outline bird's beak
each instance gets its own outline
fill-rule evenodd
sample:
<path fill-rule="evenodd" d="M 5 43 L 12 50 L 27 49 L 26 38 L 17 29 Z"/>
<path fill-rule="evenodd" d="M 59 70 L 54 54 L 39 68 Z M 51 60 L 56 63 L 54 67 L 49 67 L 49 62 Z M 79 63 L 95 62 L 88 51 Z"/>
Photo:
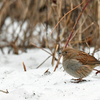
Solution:
<path fill-rule="evenodd" d="M 62 52 L 57 53 L 60 55 L 62 55 Z"/>
<path fill-rule="evenodd" d="M 62 52 L 60 52 L 57 54 L 62 54 Z"/>
<path fill-rule="evenodd" d="M 63 53 L 61 52 L 58 53 L 59 55 Z"/>

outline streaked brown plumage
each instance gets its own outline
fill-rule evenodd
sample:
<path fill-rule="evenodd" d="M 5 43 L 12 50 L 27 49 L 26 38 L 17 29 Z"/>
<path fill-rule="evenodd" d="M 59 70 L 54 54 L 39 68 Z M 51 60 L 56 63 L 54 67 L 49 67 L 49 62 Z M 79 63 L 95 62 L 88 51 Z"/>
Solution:
<path fill-rule="evenodd" d="M 100 65 L 100 61 L 98 61 L 95 57 L 91 56 L 88 54 L 82 51 L 77 50 L 72 48 L 66 47 L 68 48 L 64 48 L 62 51 L 63 59 L 63 67 L 66 72 L 71 75 L 79 79 L 77 79 L 78 81 L 76 82 L 79 82 L 83 80 L 81 79 L 89 75 L 96 66 Z"/>

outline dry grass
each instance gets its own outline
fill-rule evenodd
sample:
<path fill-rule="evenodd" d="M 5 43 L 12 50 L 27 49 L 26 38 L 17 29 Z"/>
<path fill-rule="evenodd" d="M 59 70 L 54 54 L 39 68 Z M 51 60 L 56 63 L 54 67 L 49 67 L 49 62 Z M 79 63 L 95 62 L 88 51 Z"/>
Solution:
<path fill-rule="evenodd" d="M 54 50 L 58 44 L 58 48 L 56 52 L 62 49 L 68 39 L 69 35 L 70 34 L 75 23 L 79 14 L 84 6 L 85 6 L 86 2 L 82 5 L 70 13 L 65 17 L 64 18 L 57 27 L 51 36 L 49 35 L 48 30 L 49 28 L 53 29 L 59 20 L 69 11 L 80 4 L 81 4 L 82 0 L 0 0 L 1 7 L 0 10 L 0 48 L 3 53 L 3 51 L 4 46 L 9 48 L 8 52 L 9 54 L 12 50 L 16 55 L 17 53 L 18 55 L 19 51 L 25 52 L 27 48 L 35 48 L 29 43 L 31 42 L 43 48 L 48 48 L 50 49 L 52 53 L 56 51 Z M 79 49 L 81 46 L 84 50 L 85 47 L 91 47 L 91 46 L 95 47 L 95 49 L 93 53 L 97 50 L 99 50 L 100 43 L 99 28 L 100 30 L 98 23 L 98 4 L 97 0 L 91 0 L 91 1 L 86 8 L 81 17 L 76 28 L 75 28 L 71 41 L 69 42 L 69 46 L 71 46 L 77 49 Z M 18 27 L 16 28 L 20 27 L 19 34 L 18 32 L 16 36 L 15 34 L 17 29 L 11 29 L 13 30 L 12 33 L 9 33 L 8 28 L 9 30 L 10 25 L 13 25 L 15 21 L 18 22 Z M 42 24 L 46 28 L 42 29 L 39 27 L 40 29 L 35 36 L 35 34 L 33 34 L 36 30 L 36 26 L 38 26 Z M 25 30 L 24 31 L 22 36 L 20 36 L 20 32 L 22 31 L 23 26 L 26 22 L 27 24 L 27 26 Z M 5 26 L 5 22 L 7 18 L 10 18 L 11 19 L 11 23 L 9 25 Z M 9 35 L 7 34 L 11 34 L 11 41 L 9 41 L 8 37 L 5 35 Z"/>

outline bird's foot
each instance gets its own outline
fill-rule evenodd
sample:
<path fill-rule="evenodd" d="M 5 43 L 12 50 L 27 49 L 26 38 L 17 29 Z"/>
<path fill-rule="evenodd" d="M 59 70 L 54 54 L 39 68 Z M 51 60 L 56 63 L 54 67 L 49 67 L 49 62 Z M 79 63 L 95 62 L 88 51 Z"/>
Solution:
<path fill-rule="evenodd" d="M 100 74 L 100 70 L 94 69 L 92 69 L 96 71 L 95 75 L 96 73 L 96 76 L 99 72 Z"/>
<path fill-rule="evenodd" d="M 70 81 L 73 83 L 77 83 L 85 81 L 87 81 L 81 78 L 78 79 L 70 79 L 75 81 Z"/>

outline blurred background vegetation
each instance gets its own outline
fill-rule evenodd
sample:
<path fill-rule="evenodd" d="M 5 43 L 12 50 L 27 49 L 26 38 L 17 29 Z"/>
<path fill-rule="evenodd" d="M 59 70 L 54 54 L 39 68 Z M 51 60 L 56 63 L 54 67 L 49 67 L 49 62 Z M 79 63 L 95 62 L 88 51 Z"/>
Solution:
<path fill-rule="evenodd" d="M 60 23 L 55 30 L 51 36 L 50 34 L 54 27 L 61 18 L 69 11 L 80 4 L 83 0 L 0 0 L 0 49 L 4 54 L 4 48 L 8 47 L 8 52 L 6 53 L 10 53 L 12 52 L 16 54 L 19 54 L 19 52 L 25 52 L 30 48 L 35 48 L 34 46 L 29 43 L 33 43 L 38 46 L 44 48 L 49 48 L 53 53 L 53 51 L 56 47 L 57 43 L 59 45 L 59 49 L 58 50 L 62 48 L 65 44 L 66 43 L 74 25 L 82 9 L 85 5 L 87 1 L 88 0 L 85 0 L 85 3 L 67 15 Z M 69 46 L 71 46 L 77 49 L 81 48 L 80 47 L 84 50 L 85 47 L 89 47 L 87 48 L 93 47 L 95 48 L 94 52 L 99 49 L 100 45 L 100 35 L 99 30 L 100 30 L 99 26 L 100 26 L 98 22 L 100 18 L 98 17 L 99 15 L 99 4 L 100 4 L 98 0 L 91 0 L 90 2 L 83 13 L 77 25 L 72 37 L 71 41 L 69 42 Z"/>

